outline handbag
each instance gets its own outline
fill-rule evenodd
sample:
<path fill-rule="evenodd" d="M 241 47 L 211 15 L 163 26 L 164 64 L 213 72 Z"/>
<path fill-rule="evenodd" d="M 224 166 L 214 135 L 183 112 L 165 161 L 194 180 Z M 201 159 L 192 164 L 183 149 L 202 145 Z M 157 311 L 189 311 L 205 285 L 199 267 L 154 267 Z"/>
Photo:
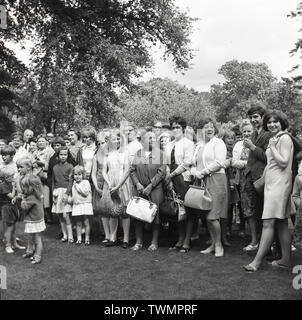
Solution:
<path fill-rule="evenodd" d="M 264 191 L 265 181 L 265 177 L 263 174 L 260 178 L 253 182 L 253 183 L 255 190 L 259 193 L 263 193 Z"/>
<path fill-rule="evenodd" d="M 206 188 L 204 183 L 202 179 L 201 181 L 201 185 L 199 186 L 195 184 L 194 185 L 190 185 L 184 199 L 184 206 L 191 208 L 196 209 L 203 211 L 210 211 L 212 208 L 212 198 L 210 194 Z"/>
<path fill-rule="evenodd" d="M 177 196 L 174 190 L 171 190 L 173 191 L 167 193 L 167 195 L 164 199 L 164 201 L 160 204 L 159 209 L 159 213 L 161 218 L 163 218 L 167 220 L 176 221 L 181 221 L 186 219 L 185 212 L 183 204 L 183 201 L 178 197 Z"/>
<path fill-rule="evenodd" d="M 127 206 L 126 213 L 131 216 L 137 219 L 148 223 L 152 223 L 156 215 L 158 209 L 156 204 L 143 198 L 139 197 L 133 197 L 129 202 Z"/>

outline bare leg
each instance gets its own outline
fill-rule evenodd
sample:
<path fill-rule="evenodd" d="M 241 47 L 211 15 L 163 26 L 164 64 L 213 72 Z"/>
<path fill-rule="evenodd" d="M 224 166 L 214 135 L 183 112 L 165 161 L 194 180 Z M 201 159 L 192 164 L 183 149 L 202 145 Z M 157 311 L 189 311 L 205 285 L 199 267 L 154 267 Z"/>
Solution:
<path fill-rule="evenodd" d="M 180 221 L 182 222 L 178 222 L 178 240 L 176 245 L 178 246 L 182 246 L 183 245 L 186 233 L 186 221 Z"/>
<path fill-rule="evenodd" d="M 152 224 L 152 244 L 156 246 L 157 247 L 158 247 L 158 243 L 159 231 L 159 225 L 157 224 Z"/>
<path fill-rule="evenodd" d="M 136 244 L 142 244 L 143 242 L 143 229 L 144 225 L 143 222 L 136 220 L 135 220 L 134 224 L 135 228 L 136 240 Z"/>
<path fill-rule="evenodd" d="M 101 219 L 103 226 L 105 234 L 105 239 L 110 239 L 110 233 L 109 218 L 105 217 L 102 217 Z"/>
<path fill-rule="evenodd" d="M 33 254 L 35 251 L 35 247 L 34 234 L 28 234 L 27 245 L 26 253 L 29 254 Z"/>
<path fill-rule="evenodd" d="M 220 219 L 221 234 L 221 238 L 224 245 L 230 247 L 231 245 L 228 240 L 227 238 L 227 234 L 228 220 L 223 218 Z"/>
<path fill-rule="evenodd" d="M 73 241 L 73 234 L 72 229 L 71 216 L 70 218 L 71 213 L 66 213 L 66 226 L 68 238 L 69 241 Z"/>
<path fill-rule="evenodd" d="M 110 241 L 115 242 L 117 238 L 118 221 L 118 218 L 112 218 L 112 216 L 109 220 L 110 232 Z"/>
<path fill-rule="evenodd" d="M 89 218 L 88 216 L 84 216 L 85 233 L 85 243 L 90 242 L 90 223 Z"/>
<path fill-rule="evenodd" d="M 64 217 L 63 219 L 63 214 L 58 214 L 59 219 L 61 227 L 62 232 L 63 234 L 63 238 L 66 239 L 68 238 L 67 233 L 66 223 Z"/>
<path fill-rule="evenodd" d="M 124 242 L 128 243 L 129 241 L 130 225 L 130 217 L 126 217 L 128 218 L 121 218 L 122 222 L 123 234 L 123 242 Z"/>
<path fill-rule="evenodd" d="M 7 226 L 4 234 L 5 239 L 6 243 L 6 247 L 10 247 L 11 249 L 12 245 L 12 236 L 14 232 L 15 228 L 15 225 L 9 225 L 11 226 Z"/>
<path fill-rule="evenodd" d="M 291 266 L 291 236 L 290 232 L 288 228 L 288 223 L 287 219 L 282 219 L 284 220 L 277 220 L 276 223 L 277 230 L 281 247 L 282 256 L 280 260 L 278 260 L 278 263 L 283 265 L 290 266 Z"/>
<path fill-rule="evenodd" d="M 263 220 L 263 227 L 259 248 L 255 258 L 254 259 L 250 264 L 251 265 L 257 269 L 259 268 L 263 260 L 267 254 L 271 246 L 274 236 L 274 231 L 275 219 L 267 219 Z"/>
<path fill-rule="evenodd" d="M 41 260 L 43 248 L 42 235 L 41 233 L 35 233 L 34 236 L 34 240 L 36 247 L 35 256 L 39 257 Z"/>
<path fill-rule="evenodd" d="M 256 227 L 257 226 L 256 219 L 254 216 L 251 216 L 247 218 L 250 229 L 251 235 L 251 241 L 250 245 L 254 245 L 253 246 L 257 245 L 258 241 Z"/>
<path fill-rule="evenodd" d="M 198 219 L 197 215 L 191 214 L 188 217 L 186 227 L 186 231 L 185 238 L 183 244 L 183 248 L 190 248 L 190 244 L 191 236 L 193 231 L 194 225 L 198 223 Z"/>
<path fill-rule="evenodd" d="M 83 242 L 82 241 L 82 224 L 81 217 L 76 217 L 77 219 L 76 225 L 77 237 L 77 241 Z"/>

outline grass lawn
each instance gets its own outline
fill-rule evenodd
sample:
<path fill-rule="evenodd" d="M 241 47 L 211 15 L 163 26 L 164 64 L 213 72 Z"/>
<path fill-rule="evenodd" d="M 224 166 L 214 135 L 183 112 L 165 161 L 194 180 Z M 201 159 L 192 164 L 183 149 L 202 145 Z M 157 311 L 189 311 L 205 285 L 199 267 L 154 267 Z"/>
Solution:
<path fill-rule="evenodd" d="M 136 252 L 119 247 L 107 248 L 103 247 L 99 241 L 94 241 L 90 247 L 78 246 L 74 244 L 60 243 L 56 238 L 59 231 L 59 225 L 50 225 L 44 235 L 44 252 L 42 264 L 38 265 L 31 265 L 28 259 L 24 260 L 21 256 L 24 251 L 17 251 L 13 254 L 6 254 L 2 243 L 0 247 L 0 265 L 4 265 L 8 271 L 7 290 L 2 293 L 2 299 L 113 299 L 150 299 L 154 300 L 161 299 L 302 299 L 302 290 L 294 290 L 292 285 L 293 275 L 290 271 L 276 270 L 267 264 L 259 271 L 255 273 L 246 273 L 241 266 L 248 263 L 253 259 L 243 252 L 242 247 L 248 242 L 238 237 L 231 238 L 232 248 L 226 250 L 225 258 L 216 258 L 212 255 L 202 255 L 198 252 L 206 247 L 205 242 L 206 238 L 202 236 L 202 241 L 194 241 L 194 245 L 189 253 L 170 252 L 168 248 L 172 241 L 167 239 L 167 234 L 163 231 L 159 251 L 151 253 L 146 250 L 150 237 L 146 234 L 146 244 L 143 250 Z M 293 265 L 302 264 L 302 249 L 293 252 Z M 21 239 L 25 239 L 21 232 L 19 232 Z"/>

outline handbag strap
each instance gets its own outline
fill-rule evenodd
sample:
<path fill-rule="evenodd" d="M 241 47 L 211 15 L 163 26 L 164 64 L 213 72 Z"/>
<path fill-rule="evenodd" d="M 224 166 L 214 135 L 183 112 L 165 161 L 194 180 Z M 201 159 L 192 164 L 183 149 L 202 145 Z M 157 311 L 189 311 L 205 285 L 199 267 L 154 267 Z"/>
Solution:
<path fill-rule="evenodd" d="M 204 179 L 201 179 L 195 178 L 193 185 L 193 186 L 204 187 L 204 188 L 206 187 Z"/>

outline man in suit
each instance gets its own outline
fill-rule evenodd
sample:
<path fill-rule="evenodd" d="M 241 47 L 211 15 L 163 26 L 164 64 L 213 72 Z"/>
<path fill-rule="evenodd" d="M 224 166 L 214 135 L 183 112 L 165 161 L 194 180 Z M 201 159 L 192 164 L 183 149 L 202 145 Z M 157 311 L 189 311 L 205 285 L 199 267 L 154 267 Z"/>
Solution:
<path fill-rule="evenodd" d="M 254 131 L 250 139 L 244 139 L 244 147 L 249 149 L 249 155 L 245 171 L 245 182 L 243 188 L 243 197 L 246 202 L 244 215 L 247 219 L 251 233 L 251 243 L 242 250 L 246 251 L 253 251 L 258 249 L 257 221 L 261 219 L 263 208 L 263 194 L 259 194 L 255 189 L 253 183 L 262 176 L 265 167 L 267 163 L 267 160 L 265 152 L 271 135 L 262 128 L 263 118 L 266 110 L 259 104 L 254 104 L 248 111 L 248 115 L 254 128 Z"/>

